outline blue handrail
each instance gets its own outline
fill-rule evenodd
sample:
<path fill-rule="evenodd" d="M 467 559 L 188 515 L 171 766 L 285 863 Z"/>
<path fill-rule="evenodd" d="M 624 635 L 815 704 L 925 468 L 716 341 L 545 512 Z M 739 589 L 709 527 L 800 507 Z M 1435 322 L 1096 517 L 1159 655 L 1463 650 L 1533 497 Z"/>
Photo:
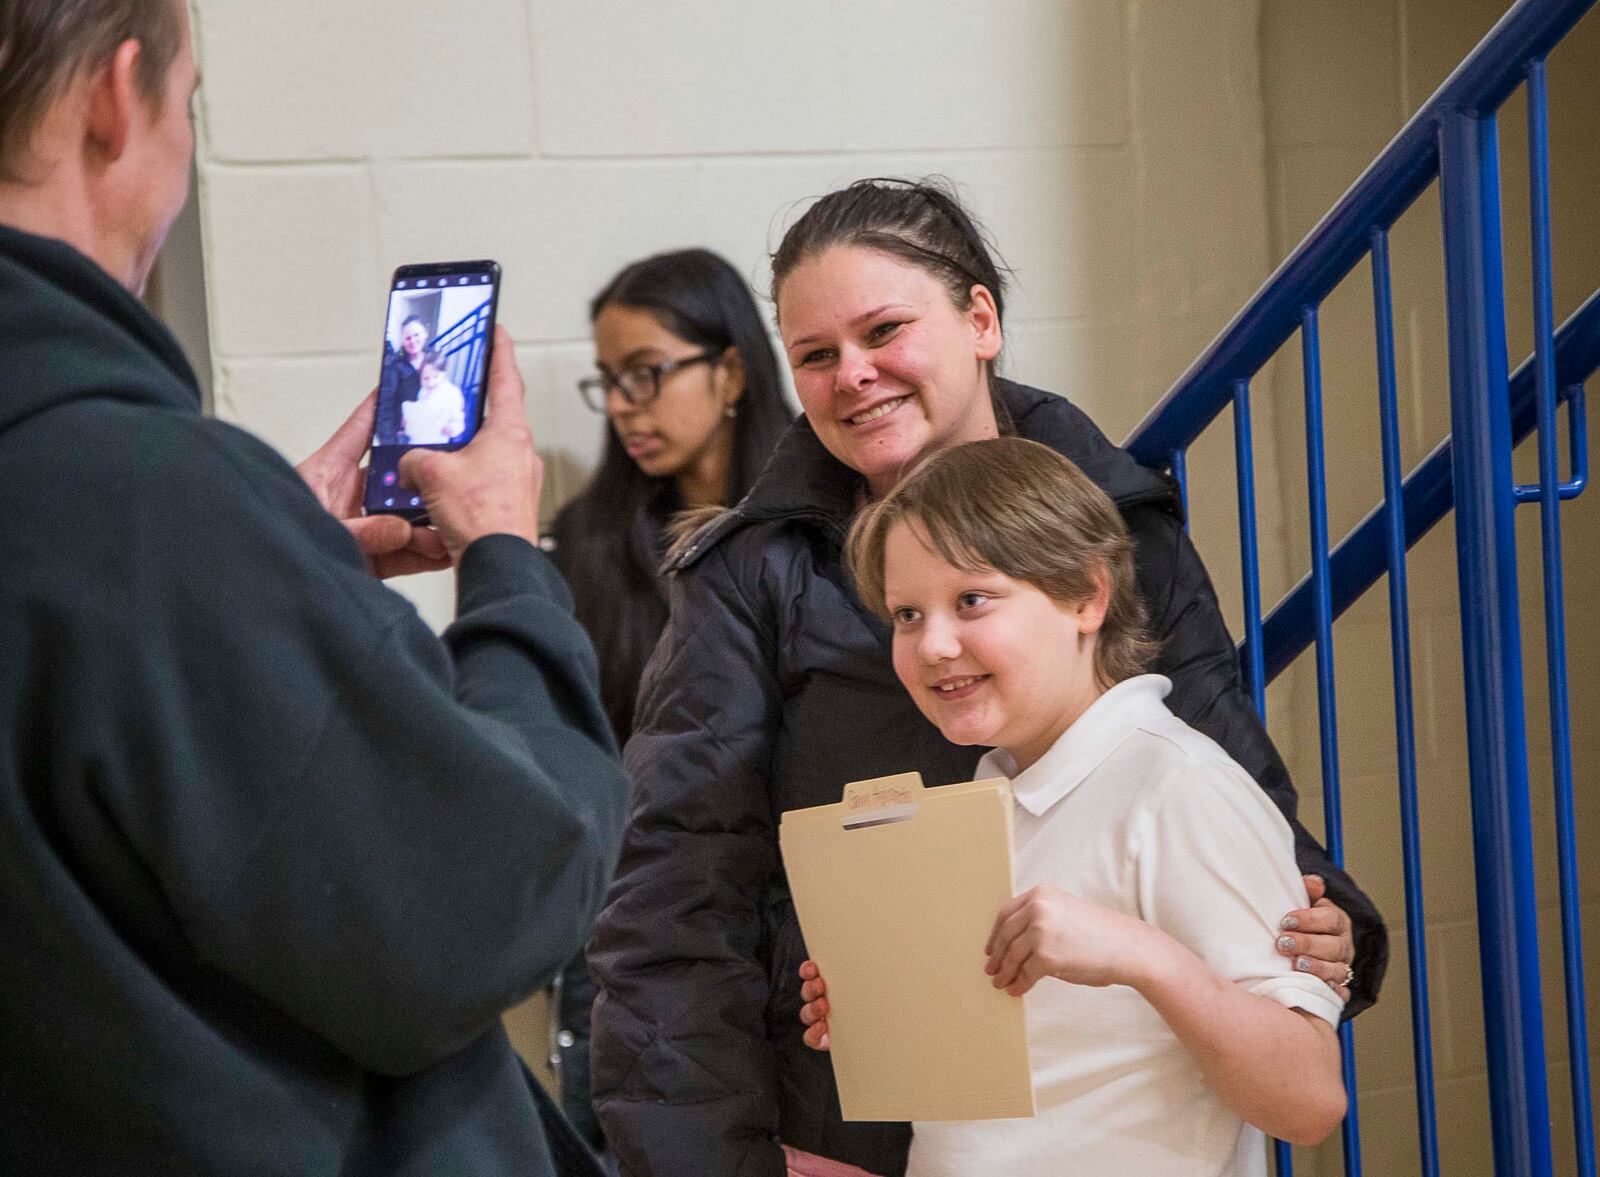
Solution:
<path fill-rule="evenodd" d="M 1142 463 L 1164 468 L 1173 452 L 1186 450 L 1230 401 L 1233 381 L 1251 378 L 1299 328 L 1302 307 L 1320 303 L 1367 253 L 1370 229 L 1391 227 L 1438 175 L 1438 129 L 1444 113 L 1454 110 L 1494 110 L 1521 83 L 1528 61 L 1546 56 L 1595 2 L 1591 0 L 1519 0 L 1404 127 L 1134 430 L 1124 444 Z"/>
<path fill-rule="evenodd" d="M 1264 684 L 1314 644 L 1326 834 L 1332 860 L 1343 861 L 1332 620 L 1388 573 L 1396 708 L 1396 743 L 1422 1171 L 1438 1174 L 1405 565 L 1406 549 L 1455 509 L 1471 803 L 1495 1172 L 1546 1177 L 1552 1165 L 1541 997 L 1513 510 L 1519 502 L 1540 504 L 1564 963 L 1578 1171 L 1595 1176 L 1578 902 L 1571 740 L 1567 706 L 1559 505 L 1582 492 L 1588 480 L 1583 384 L 1600 366 L 1600 291 L 1557 330 L 1552 330 L 1548 144 L 1544 60 L 1595 0 L 1519 0 L 1406 125 L 1135 430 L 1125 445 L 1145 464 L 1171 469 L 1187 496 L 1187 450 L 1228 404 L 1233 405 L 1245 614 L 1241 662 L 1254 704 L 1265 715 Z M 1328 544 L 1318 311 L 1325 298 L 1369 255 L 1372 261 L 1384 499 L 1331 553 Z M 1452 435 L 1405 478 L 1401 469 L 1387 235 L 1392 225 L 1436 179 L 1443 218 Z M 1263 621 L 1261 614 L 1249 382 L 1298 332 L 1304 373 L 1311 566 L 1306 576 Z M 1536 353 L 1514 373 L 1507 373 L 1496 110 L 1522 84 L 1528 85 Z M 1343 1130 L 1346 1175 L 1361 1173 L 1351 1031 L 1340 1030 L 1352 1110 Z M 1537 427 L 1540 465 L 1539 483 L 1520 487 L 1511 478 L 1511 449 Z M 1571 476 L 1559 480 L 1555 414 L 1563 402 L 1570 413 Z M 1291 1173 L 1289 1149 L 1278 1146 L 1279 1173 Z"/>

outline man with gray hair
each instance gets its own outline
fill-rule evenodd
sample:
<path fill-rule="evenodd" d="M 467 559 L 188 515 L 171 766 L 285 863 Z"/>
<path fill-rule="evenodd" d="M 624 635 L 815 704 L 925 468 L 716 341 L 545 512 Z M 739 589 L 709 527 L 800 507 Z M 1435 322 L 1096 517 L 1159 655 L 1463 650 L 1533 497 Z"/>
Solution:
<path fill-rule="evenodd" d="M 198 80 L 181 0 L 5 0 L 0 6 L 0 388 L 0 708 L 0 1173 L 533 1174 L 592 1170 L 514 1054 L 498 1018 L 555 973 L 584 942 L 616 849 L 626 792 L 598 691 L 595 661 L 559 576 L 536 545 L 540 478 L 509 337 L 497 337 L 482 431 L 460 451 L 410 453 L 401 476 L 422 493 L 436 528 L 359 514 L 360 461 L 374 424 L 371 397 L 298 473 L 247 433 L 201 415 L 196 380 L 173 338 L 137 301 L 166 231 L 185 200 L 193 138 L 188 106 Z M 441 641 L 374 575 L 454 565 L 459 582 L 458 618 Z"/>

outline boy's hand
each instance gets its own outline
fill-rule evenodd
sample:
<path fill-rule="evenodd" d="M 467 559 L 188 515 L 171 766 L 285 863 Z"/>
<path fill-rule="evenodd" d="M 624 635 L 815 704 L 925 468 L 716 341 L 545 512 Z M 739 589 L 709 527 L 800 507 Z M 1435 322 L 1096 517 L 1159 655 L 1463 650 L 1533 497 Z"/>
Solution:
<path fill-rule="evenodd" d="M 830 1048 L 827 1018 L 829 1007 L 826 997 L 826 984 L 815 961 L 807 960 L 798 969 L 803 982 L 801 993 L 803 1003 L 800 1013 L 800 1020 L 808 1027 L 803 1036 L 806 1045 L 816 1050 L 825 1051 Z"/>
<path fill-rule="evenodd" d="M 986 968 L 996 986 L 1017 997 L 1027 992 L 1040 978 L 1053 977 L 1076 984 L 1099 986 L 1133 983 L 1152 928 L 1142 921 L 1086 901 L 1055 887 L 1041 884 L 1001 908 L 985 949 L 989 957 Z"/>

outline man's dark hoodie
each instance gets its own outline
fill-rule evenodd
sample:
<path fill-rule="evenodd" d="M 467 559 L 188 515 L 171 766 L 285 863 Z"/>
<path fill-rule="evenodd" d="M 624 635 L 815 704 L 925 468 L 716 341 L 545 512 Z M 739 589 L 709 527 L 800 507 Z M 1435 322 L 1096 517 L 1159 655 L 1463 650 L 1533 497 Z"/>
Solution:
<path fill-rule="evenodd" d="M 0 813 L 0 1172 L 35 1174 L 536 1174 L 556 1172 L 538 1101 L 499 1024 L 500 1012 L 551 977 L 582 945 L 601 896 L 623 817 L 625 786 L 598 693 L 594 658 L 552 565 L 523 539 L 495 535 L 472 544 L 459 564 L 459 618 L 440 642 L 405 601 L 369 576 L 351 539 L 276 452 L 242 431 L 201 415 L 195 380 L 171 335 L 101 269 L 64 244 L 0 228 Z"/>

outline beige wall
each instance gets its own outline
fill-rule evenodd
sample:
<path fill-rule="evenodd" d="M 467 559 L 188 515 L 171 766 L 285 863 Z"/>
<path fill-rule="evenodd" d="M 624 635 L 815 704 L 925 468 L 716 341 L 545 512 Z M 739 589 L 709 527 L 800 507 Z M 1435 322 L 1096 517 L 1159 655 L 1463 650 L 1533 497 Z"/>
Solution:
<path fill-rule="evenodd" d="M 1505 10 L 1497 0 L 1342 0 L 1334 5 L 1265 5 L 1261 38 L 1273 255 L 1285 255 Z M 1447 522 L 1412 551 L 1408 566 L 1421 785 L 1428 956 L 1443 1172 L 1491 1173 L 1466 762 L 1460 626 L 1453 534 Z M 1397 1175 L 1418 1171 L 1409 1016 L 1386 584 L 1382 582 L 1335 626 L 1340 744 L 1348 863 L 1391 920 L 1395 954 L 1383 1002 L 1356 1023 L 1364 1155 L 1368 1171 Z M 1600 154 L 1592 130 L 1600 105 L 1600 20 L 1591 15 L 1550 59 L 1557 320 L 1600 285 Z M 1333 295 L 1322 313 L 1331 531 L 1336 538 L 1362 517 L 1381 495 L 1370 270 L 1364 263 Z M 1438 199 L 1430 190 L 1391 234 L 1404 460 L 1413 465 L 1450 431 Z M 1565 1057 L 1553 875 L 1554 843 L 1536 508 L 1519 516 L 1530 739 L 1547 969 L 1546 993 L 1557 1156 L 1571 1169 Z M 1593 491 L 1564 511 L 1572 689 L 1583 844 L 1592 852 L 1600 835 L 1600 814 L 1580 786 L 1600 772 L 1600 747 L 1582 735 L 1600 723 L 1595 544 L 1600 505 Z M 1519 95 L 1502 113 L 1508 335 L 1514 363 L 1532 347 L 1525 108 Z M 1315 686 L 1309 653 L 1294 668 L 1273 728 L 1305 797 L 1308 826 L 1322 828 Z M 1298 338 L 1291 340 L 1269 384 L 1284 426 L 1274 441 L 1283 485 L 1303 485 L 1305 456 Z M 1307 568 L 1307 513 L 1298 490 L 1287 509 L 1280 561 L 1296 578 Z M 1600 937 L 1600 882 L 1591 878 L 1584 889 L 1590 944 Z M 1337 1144 L 1297 1171 L 1341 1173 Z M 1522 480 L 1535 478 L 1526 445 L 1518 456 Z"/>

